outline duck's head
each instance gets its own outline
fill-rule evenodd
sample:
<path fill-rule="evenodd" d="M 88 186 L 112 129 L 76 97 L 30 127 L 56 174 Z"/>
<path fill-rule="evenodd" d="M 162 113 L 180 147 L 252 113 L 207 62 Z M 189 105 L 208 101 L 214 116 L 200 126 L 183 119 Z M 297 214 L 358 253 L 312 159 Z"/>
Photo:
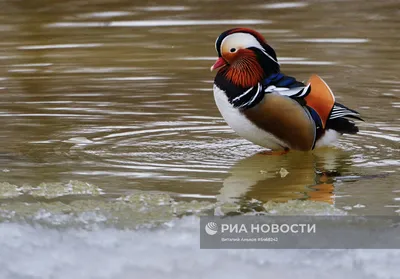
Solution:
<path fill-rule="evenodd" d="M 246 28 L 234 28 L 224 32 L 216 39 L 215 47 L 218 54 L 218 59 L 211 68 L 211 71 L 217 70 L 235 85 L 245 88 L 253 86 L 267 76 L 271 74 L 279 72 L 279 66 L 275 52 L 267 43 L 262 35 L 256 31 Z"/>

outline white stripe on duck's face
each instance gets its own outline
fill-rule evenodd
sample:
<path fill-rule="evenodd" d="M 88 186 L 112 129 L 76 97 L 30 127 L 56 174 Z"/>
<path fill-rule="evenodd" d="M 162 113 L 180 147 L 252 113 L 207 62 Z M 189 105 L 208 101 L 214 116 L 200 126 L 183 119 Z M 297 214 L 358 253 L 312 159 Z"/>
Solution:
<path fill-rule="evenodd" d="M 248 33 L 243 33 L 237 32 L 239 33 L 234 33 L 227 36 L 222 40 L 221 47 L 220 52 L 221 50 L 222 57 L 231 63 L 235 55 L 234 55 L 237 51 L 241 49 L 256 48 L 260 50 L 273 61 L 278 64 L 278 63 L 273 57 L 269 55 L 257 39 L 252 35 Z"/>
<path fill-rule="evenodd" d="M 248 33 L 234 33 L 229 35 L 224 38 L 221 44 L 221 52 L 222 54 L 230 52 L 235 52 L 230 50 L 233 48 L 237 50 L 240 49 L 254 47 L 259 48 L 257 49 L 263 50 L 263 48 L 258 40 L 252 35 Z"/>
<path fill-rule="evenodd" d="M 234 108 L 229 102 L 227 97 L 224 91 L 219 88 L 218 86 L 214 85 L 214 96 L 216 104 L 220 112 L 224 119 L 231 128 L 240 136 L 258 145 L 274 150 L 280 150 L 288 147 L 285 143 L 277 138 L 271 134 L 259 128 L 249 120 L 241 113 L 239 109 Z"/>

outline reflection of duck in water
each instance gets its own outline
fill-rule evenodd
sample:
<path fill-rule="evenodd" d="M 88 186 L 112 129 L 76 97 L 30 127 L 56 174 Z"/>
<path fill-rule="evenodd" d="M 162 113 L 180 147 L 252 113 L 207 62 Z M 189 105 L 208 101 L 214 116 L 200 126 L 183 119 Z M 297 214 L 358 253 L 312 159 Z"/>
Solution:
<path fill-rule="evenodd" d="M 335 149 L 321 149 L 312 153 L 296 152 L 289 153 L 284 156 L 265 156 L 258 154 L 253 155 L 237 162 L 230 170 L 231 175 L 224 180 L 223 185 L 217 198 L 220 202 L 233 202 L 239 199 L 255 199 L 264 202 L 271 201 L 280 202 L 284 202 L 295 199 L 319 201 L 334 203 L 333 194 L 334 188 L 331 180 L 326 173 L 335 173 L 339 171 L 340 165 L 339 156 L 343 157 L 343 153 Z"/>

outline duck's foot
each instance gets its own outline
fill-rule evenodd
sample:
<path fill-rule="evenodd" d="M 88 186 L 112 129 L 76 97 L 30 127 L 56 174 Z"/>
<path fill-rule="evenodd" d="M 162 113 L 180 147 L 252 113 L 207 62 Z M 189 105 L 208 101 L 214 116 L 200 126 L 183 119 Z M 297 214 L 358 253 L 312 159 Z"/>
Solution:
<path fill-rule="evenodd" d="M 263 155 L 271 155 L 278 156 L 287 154 L 289 152 L 289 148 L 286 148 L 282 150 L 273 151 L 275 150 L 267 150 L 259 152 L 258 154 Z"/>

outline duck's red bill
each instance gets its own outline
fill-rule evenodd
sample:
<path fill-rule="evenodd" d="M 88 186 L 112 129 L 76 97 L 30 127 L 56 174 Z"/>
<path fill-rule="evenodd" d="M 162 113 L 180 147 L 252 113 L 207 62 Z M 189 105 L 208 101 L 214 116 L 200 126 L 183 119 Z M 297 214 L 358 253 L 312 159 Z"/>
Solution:
<path fill-rule="evenodd" d="M 210 69 L 212 71 L 213 71 L 222 67 L 226 65 L 226 64 L 225 60 L 221 57 L 219 58 L 218 58 L 216 62 L 214 64 Z"/>

